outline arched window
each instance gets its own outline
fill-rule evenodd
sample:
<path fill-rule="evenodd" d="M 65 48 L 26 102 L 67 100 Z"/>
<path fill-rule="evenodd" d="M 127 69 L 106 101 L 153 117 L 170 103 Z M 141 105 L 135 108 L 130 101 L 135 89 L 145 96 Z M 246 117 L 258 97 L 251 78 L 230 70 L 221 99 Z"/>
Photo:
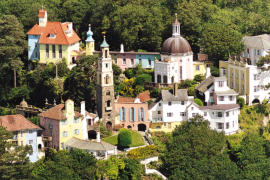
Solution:
<path fill-rule="evenodd" d="M 135 120 L 135 109 L 133 107 L 129 109 L 129 121 L 134 122 Z"/>
<path fill-rule="evenodd" d="M 145 121 L 145 116 L 144 107 L 143 109 L 142 107 L 138 109 L 138 121 Z"/>
<path fill-rule="evenodd" d="M 109 75 L 106 75 L 105 79 L 105 83 L 108 84 L 109 82 Z"/>
<path fill-rule="evenodd" d="M 171 79 L 171 83 L 174 83 L 174 76 L 172 76 Z"/>
<path fill-rule="evenodd" d="M 108 50 L 105 50 L 105 58 L 109 57 L 108 56 Z"/>
<path fill-rule="evenodd" d="M 157 75 L 157 83 L 161 83 L 161 75 Z"/>
<path fill-rule="evenodd" d="M 107 90 L 106 95 L 110 95 L 110 91 L 108 91 Z"/>
<path fill-rule="evenodd" d="M 109 100 L 105 103 L 107 103 L 107 107 L 111 107 L 111 101 Z"/>
<path fill-rule="evenodd" d="M 123 107 L 121 107 L 120 110 L 120 119 L 121 121 L 125 121 L 126 119 L 126 109 Z"/>
<path fill-rule="evenodd" d="M 167 84 L 167 76 L 165 74 L 163 77 L 163 83 L 166 84 Z"/>

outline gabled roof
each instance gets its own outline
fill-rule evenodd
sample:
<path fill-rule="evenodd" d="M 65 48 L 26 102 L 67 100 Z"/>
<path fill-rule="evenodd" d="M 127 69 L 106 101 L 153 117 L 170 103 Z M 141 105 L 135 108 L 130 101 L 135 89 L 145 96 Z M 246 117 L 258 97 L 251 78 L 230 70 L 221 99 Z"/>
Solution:
<path fill-rule="evenodd" d="M 39 43 L 42 44 L 53 44 L 70 45 L 80 41 L 80 39 L 79 37 L 74 30 L 72 30 L 72 34 L 73 35 L 69 36 L 64 32 L 68 30 L 68 24 L 69 26 L 70 22 L 60 23 L 62 22 L 47 22 L 46 26 L 44 27 L 37 24 L 32 27 L 27 33 L 29 35 L 40 35 Z M 49 35 L 51 34 L 55 34 L 57 36 L 54 38 L 50 38 Z"/>
<path fill-rule="evenodd" d="M 12 115 L 0 116 L 0 126 L 1 126 L 5 127 L 7 131 L 12 131 L 29 130 L 33 130 L 35 129 L 40 130 L 40 128 L 39 127 L 28 120 L 23 116 L 20 114 L 15 114 L 17 115 Z"/>
<path fill-rule="evenodd" d="M 212 86 L 214 81 L 214 77 L 213 76 L 209 76 L 209 77 L 202 81 L 196 88 L 196 90 L 197 90 L 204 93 L 205 92 Z"/>
<path fill-rule="evenodd" d="M 75 148 L 84 150 L 97 151 L 104 151 L 113 150 L 117 147 L 103 141 L 99 142 L 92 141 L 86 140 L 82 140 L 74 137 L 72 138 L 66 142 L 66 146 L 67 146 Z"/>
<path fill-rule="evenodd" d="M 139 94 L 138 94 L 137 98 L 139 98 L 141 103 L 142 103 L 146 102 L 150 100 L 150 93 L 149 91 L 145 91 L 143 92 Z M 135 103 L 136 98 L 127 97 L 119 96 L 117 99 L 117 103 Z"/>
<path fill-rule="evenodd" d="M 145 91 L 141 93 L 138 94 L 137 98 L 139 98 L 141 102 L 146 102 L 150 100 L 150 93 L 147 89 L 147 91 Z"/>
<path fill-rule="evenodd" d="M 192 102 L 185 108 L 187 109 L 192 105 L 193 105 L 198 108 L 200 108 L 200 106 L 194 102 Z"/>
<path fill-rule="evenodd" d="M 270 35 L 266 34 L 261 34 L 263 35 L 253 36 L 245 36 L 243 39 L 244 45 L 248 48 L 253 48 L 264 49 L 266 50 L 270 49 Z"/>
<path fill-rule="evenodd" d="M 50 118 L 48 119 L 62 120 L 66 120 L 67 118 L 65 114 L 65 106 L 64 104 L 61 104 L 57 105 L 51 108 L 46 111 L 39 114 L 38 115 L 38 116 L 43 117 Z M 75 118 L 77 118 L 81 116 L 82 116 L 79 112 L 75 111 L 74 114 L 75 112 Z"/>
<path fill-rule="evenodd" d="M 168 91 L 170 90 L 162 90 L 161 92 L 162 96 L 162 100 L 166 102 L 171 101 L 186 101 L 188 100 L 188 96 L 187 89 L 178 89 L 175 97 L 171 92 Z"/>
<path fill-rule="evenodd" d="M 219 104 L 219 105 L 203 106 L 202 106 L 198 109 L 202 110 L 206 110 L 208 109 L 215 110 L 224 110 L 237 109 L 241 107 L 237 104 Z"/>

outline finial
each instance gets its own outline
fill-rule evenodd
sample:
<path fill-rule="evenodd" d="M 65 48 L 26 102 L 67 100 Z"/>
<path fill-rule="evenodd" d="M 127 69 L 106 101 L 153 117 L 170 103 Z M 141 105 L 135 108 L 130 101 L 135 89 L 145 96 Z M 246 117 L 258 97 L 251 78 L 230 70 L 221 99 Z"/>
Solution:
<path fill-rule="evenodd" d="M 91 24 L 88 24 L 89 27 L 91 27 Z"/>
<path fill-rule="evenodd" d="M 56 100 L 54 98 L 54 107 L 56 104 Z"/>
<path fill-rule="evenodd" d="M 175 13 L 175 18 L 177 18 L 177 13 Z"/>
<path fill-rule="evenodd" d="M 45 99 L 45 105 L 49 104 L 48 103 L 48 99 L 46 97 Z"/>
<path fill-rule="evenodd" d="M 106 31 L 104 31 L 102 32 L 104 39 L 106 37 L 105 34 L 106 36 Z"/>

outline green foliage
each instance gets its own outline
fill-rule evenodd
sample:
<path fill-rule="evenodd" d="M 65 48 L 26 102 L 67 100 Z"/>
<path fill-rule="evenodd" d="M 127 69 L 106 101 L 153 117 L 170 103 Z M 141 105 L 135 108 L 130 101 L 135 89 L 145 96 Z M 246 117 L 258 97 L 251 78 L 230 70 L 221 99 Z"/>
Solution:
<path fill-rule="evenodd" d="M 267 56 L 261 56 L 259 60 L 256 64 L 258 67 L 261 67 L 265 64 L 269 64 L 270 62 L 270 55 L 265 55 Z"/>
<path fill-rule="evenodd" d="M 192 86 L 188 88 L 188 96 L 194 96 L 195 98 L 196 94 L 195 88 L 196 87 Z"/>
<path fill-rule="evenodd" d="M 217 67 L 213 66 L 211 68 L 211 75 L 217 77 L 219 76 L 219 69 Z"/>
<path fill-rule="evenodd" d="M 35 124 L 39 126 L 40 122 L 40 117 L 38 116 L 34 116 L 30 118 L 27 119 L 30 121 Z"/>
<path fill-rule="evenodd" d="M 120 131 L 118 137 L 118 146 L 121 148 L 129 147 L 131 143 L 132 139 L 130 130 L 124 129 L 120 129 Z"/>
<path fill-rule="evenodd" d="M 150 92 L 150 96 L 154 98 L 161 98 L 161 90 L 158 88 L 153 88 Z"/>
<path fill-rule="evenodd" d="M 143 170 L 142 166 L 139 161 L 135 160 L 136 159 L 123 158 L 124 164 L 125 162 L 125 167 L 124 169 L 120 169 L 119 178 L 120 179 L 131 180 L 129 179 L 136 180 L 140 180 L 141 178 L 142 173 L 143 175 Z"/>
<path fill-rule="evenodd" d="M 197 82 L 190 80 L 185 80 L 181 81 L 181 83 L 179 84 L 179 88 L 187 88 L 191 87 L 197 83 Z"/>
<path fill-rule="evenodd" d="M 194 101 L 197 105 L 202 106 L 203 106 L 203 103 L 201 99 L 195 98 Z"/>
<path fill-rule="evenodd" d="M 154 145 L 149 145 L 147 146 L 138 148 L 131 150 L 128 152 L 127 157 L 131 158 L 132 159 L 142 160 L 145 159 L 155 156 L 158 156 L 158 147 Z"/>
<path fill-rule="evenodd" d="M 199 83 L 204 80 L 204 76 L 200 75 L 195 75 L 194 80 L 195 81 Z"/>
<path fill-rule="evenodd" d="M 104 138 L 112 135 L 112 131 L 108 130 L 105 126 L 102 125 L 104 124 L 100 124 L 100 129 L 101 137 Z"/>
<path fill-rule="evenodd" d="M 245 104 L 245 99 L 241 97 L 237 97 L 237 104 L 239 104 L 240 108 L 243 108 Z"/>
<path fill-rule="evenodd" d="M 141 74 L 137 76 L 135 82 L 137 85 L 143 86 L 144 84 L 144 83 L 148 82 L 152 82 L 152 76 L 148 74 Z"/>
<path fill-rule="evenodd" d="M 16 113 L 15 112 L 15 110 L 13 109 L 2 107 L 0 105 L 0 116 L 9 115 Z"/>

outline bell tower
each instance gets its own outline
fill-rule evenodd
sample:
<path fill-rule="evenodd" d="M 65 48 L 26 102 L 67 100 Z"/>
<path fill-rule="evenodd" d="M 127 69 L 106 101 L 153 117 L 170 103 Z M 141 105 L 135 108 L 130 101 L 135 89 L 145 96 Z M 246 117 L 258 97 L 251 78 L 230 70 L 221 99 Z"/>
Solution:
<path fill-rule="evenodd" d="M 109 47 L 104 34 L 104 39 L 101 45 L 100 44 L 101 49 L 101 53 L 98 61 L 97 78 L 97 88 L 96 92 L 97 102 L 97 109 L 99 117 L 102 118 L 103 124 L 109 129 L 113 129 L 111 128 L 115 125 L 114 106 L 114 88 L 113 77 L 112 60 L 109 51 Z"/>
<path fill-rule="evenodd" d="M 95 40 L 91 37 L 93 36 L 93 32 L 91 30 L 91 26 L 89 23 L 89 29 L 87 33 L 86 46 L 86 55 L 93 55 L 93 53 L 95 50 Z"/>

